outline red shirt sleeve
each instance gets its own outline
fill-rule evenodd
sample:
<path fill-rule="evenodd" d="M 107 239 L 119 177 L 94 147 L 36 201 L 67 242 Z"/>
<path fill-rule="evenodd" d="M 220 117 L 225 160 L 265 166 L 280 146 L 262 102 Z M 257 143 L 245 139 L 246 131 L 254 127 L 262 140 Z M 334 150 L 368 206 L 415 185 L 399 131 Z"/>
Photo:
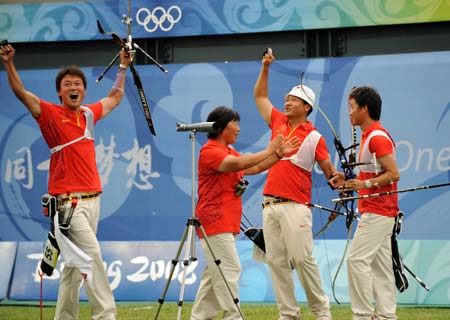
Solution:
<path fill-rule="evenodd" d="M 103 106 L 101 102 L 100 101 L 98 102 L 93 104 L 85 105 L 93 112 L 94 118 L 94 124 L 100 119 L 103 113 Z"/>
<path fill-rule="evenodd" d="M 199 158 L 199 162 L 201 162 L 201 165 L 207 168 L 217 171 L 218 168 L 222 162 L 229 154 L 226 149 L 211 145 L 209 145 L 204 147 L 201 151 L 200 157 Z"/>
<path fill-rule="evenodd" d="M 50 118 L 49 113 L 52 111 L 51 106 L 49 103 L 43 100 L 40 100 L 40 107 L 41 111 L 39 117 L 34 117 L 35 119 L 39 124 L 44 123 Z"/>
<path fill-rule="evenodd" d="M 376 154 L 376 158 L 379 158 L 389 154 L 393 154 L 394 150 L 393 151 L 393 146 L 391 141 L 385 137 L 380 135 L 378 135 L 371 138 L 370 141 L 369 147 L 369 151 Z"/>
<path fill-rule="evenodd" d="M 316 148 L 315 157 L 316 161 L 320 161 L 325 160 L 330 158 L 329 154 L 325 140 L 323 136 L 321 136 L 318 143 Z"/>

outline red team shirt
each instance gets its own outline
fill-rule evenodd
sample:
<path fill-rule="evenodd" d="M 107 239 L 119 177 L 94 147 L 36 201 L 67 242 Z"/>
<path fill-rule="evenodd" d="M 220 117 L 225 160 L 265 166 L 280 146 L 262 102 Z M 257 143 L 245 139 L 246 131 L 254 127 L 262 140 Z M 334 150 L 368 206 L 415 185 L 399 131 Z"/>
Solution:
<path fill-rule="evenodd" d="M 399 210 L 398 205 L 398 195 L 396 194 L 364 199 L 360 199 L 358 202 L 358 209 L 360 213 L 369 212 L 385 216 L 396 216 Z M 393 139 L 390 140 L 383 136 L 377 135 L 379 136 L 373 136 L 370 140 L 369 149 L 370 153 L 376 153 L 376 157 L 379 158 L 394 153 Z M 385 186 L 377 187 L 373 187 L 369 189 L 363 189 L 358 192 L 360 196 L 374 193 L 378 193 L 397 190 L 397 183 L 393 183 Z M 377 130 L 383 131 L 390 137 L 389 133 L 382 127 L 381 123 L 377 121 L 374 123 L 363 133 L 361 141 L 360 152 L 362 151 L 368 137 L 372 131 Z M 374 178 L 378 175 L 374 173 L 363 172 L 362 169 L 359 174 L 359 179 L 364 181 L 368 179 Z"/>
<path fill-rule="evenodd" d="M 222 173 L 217 170 L 224 159 L 229 155 L 240 156 L 238 152 L 231 147 L 227 147 L 213 139 L 209 139 L 201 149 L 198 164 L 198 200 L 196 208 L 196 215 L 199 219 L 208 236 L 226 232 L 239 233 L 242 210 L 242 204 L 241 197 L 235 195 L 235 187 L 244 175 L 243 171 L 226 173 Z M 199 232 L 199 237 L 203 237 Z"/>
<path fill-rule="evenodd" d="M 268 195 L 277 196 L 293 200 L 299 203 L 303 203 L 311 202 L 311 193 L 312 185 L 311 172 L 304 169 L 293 164 L 287 160 L 281 160 L 269 169 L 267 180 L 263 192 L 264 195 Z M 302 144 L 307 135 L 315 129 L 309 121 L 293 129 L 289 125 L 287 117 L 279 109 L 272 108 L 271 121 L 272 139 L 281 133 L 284 137 L 292 137 L 293 135 L 298 136 Z M 327 148 L 324 138 L 321 136 L 316 148 L 314 158 L 317 161 L 325 160 L 329 158 L 329 154 Z M 289 157 L 298 151 L 296 150 L 290 154 L 284 156 Z"/>
<path fill-rule="evenodd" d="M 100 178 L 97 169 L 95 155 L 95 145 L 93 140 L 84 139 L 66 147 L 52 154 L 50 161 L 48 188 L 49 193 L 53 195 L 75 192 L 101 192 L 102 190 Z M 36 120 L 41 130 L 44 139 L 50 149 L 69 142 L 84 135 L 86 124 L 86 120 L 83 109 L 79 114 L 68 110 L 58 105 L 40 100 L 41 114 Z M 101 102 L 85 106 L 92 110 L 94 117 L 94 125 L 100 118 L 104 109 Z"/>

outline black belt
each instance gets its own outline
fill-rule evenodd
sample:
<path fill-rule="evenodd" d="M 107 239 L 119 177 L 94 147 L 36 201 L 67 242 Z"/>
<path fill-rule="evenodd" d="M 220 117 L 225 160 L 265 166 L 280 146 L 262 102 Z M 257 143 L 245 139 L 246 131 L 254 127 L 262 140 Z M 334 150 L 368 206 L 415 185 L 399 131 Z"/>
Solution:
<path fill-rule="evenodd" d="M 292 202 L 294 201 L 286 198 L 275 196 L 270 196 L 262 202 L 262 207 L 265 208 L 271 205 L 281 204 L 285 203 Z"/>
<path fill-rule="evenodd" d="M 75 198 L 85 200 L 94 198 L 99 196 L 100 194 L 99 192 L 95 192 L 91 193 L 87 192 L 75 192 L 73 193 L 72 193 L 64 195 L 59 195 L 58 194 L 57 199 L 63 202 L 69 201 Z"/>

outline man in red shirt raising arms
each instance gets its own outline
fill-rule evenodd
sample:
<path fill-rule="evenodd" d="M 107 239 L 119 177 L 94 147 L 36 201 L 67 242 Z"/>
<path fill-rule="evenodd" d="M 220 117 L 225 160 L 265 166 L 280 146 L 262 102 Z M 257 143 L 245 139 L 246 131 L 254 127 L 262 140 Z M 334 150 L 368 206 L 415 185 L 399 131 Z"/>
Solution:
<path fill-rule="evenodd" d="M 95 160 L 94 129 L 95 123 L 109 114 L 121 101 L 124 95 L 124 85 L 127 68 L 133 58 L 123 50 L 120 54 L 120 65 L 115 82 L 108 96 L 93 104 L 82 105 L 86 92 L 86 79 L 81 69 L 75 66 L 66 67 L 60 70 L 56 78 L 56 90 L 62 105 L 50 103 L 42 100 L 24 87 L 14 64 L 15 49 L 9 44 L 0 48 L 0 53 L 8 78 L 10 86 L 17 98 L 25 105 L 39 125 L 42 134 L 51 152 L 48 187 L 49 193 L 57 198 L 61 206 L 58 214 L 62 215 L 73 206 L 73 200 L 77 199 L 76 206 L 71 219 L 68 237 L 74 244 L 92 259 L 92 283 L 85 286 L 91 305 L 91 319 L 112 320 L 116 318 L 116 308 L 114 299 L 103 264 L 100 248 L 96 235 L 100 212 L 100 195 L 102 188 Z M 78 268 L 65 266 L 62 273 L 56 308 L 55 319 L 74 320 L 78 319 L 79 305 L 79 290 L 83 275 Z"/>
<path fill-rule="evenodd" d="M 358 207 L 361 217 L 353 239 L 347 262 L 348 277 L 351 306 L 354 320 L 389 319 L 396 319 L 396 291 L 392 260 L 391 238 L 395 219 L 399 211 L 397 193 L 380 197 L 360 199 L 358 203 Z M 359 126 L 363 132 L 358 162 L 370 163 L 360 167 L 358 179 L 344 181 L 344 175 L 340 173 L 329 181 L 335 186 L 341 186 L 345 191 L 358 190 L 360 196 L 397 190 L 397 182 L 400 178 L 395 158 L 395 144 L 389 133 L 384 129 L 379 121 L 381 113 L 382 100 L 377 91 L 370 87 L 363 86 L 353 89 L 349 96 L 349 112 L 351 124 Z M 372 303 L 375 299 L 377 314 Z"/>
<path fill-rule="evenodd" d="M 276 59 L 270 51 L 263 56 L 262 67 L 254 88 L 254 98 L 260 114 L 272 130 L 272 139 L 280 134 L 286 137 L 297 136 L 300 140 L 301 146 L 288 155 L 286 159 L 279 162 L 269 169 L 267 179 L 263 192 L 265 199 L 263 203 L 263 225 L 266 250 L 266 257 L 272 278 L 279 314 L 279 320 L 296 319 L 301 319 L 301 311 L 294 293 L 294 285 L 290 261 L 297 272 L 299 280 L 305 291 L 309 307 L 319 320 L 331 320 L 329 300 L 322 287 L 319 268 L 313 256 L 312 214 L 310 208 L 304 204 L 311 202 L 312 178 L 312 171 L 316 160 L 327 178 L 337 171 L 331 161 L 324 139 L 306 118 L 312 111 L 315 101 L 315 94 L 310 88 L 300 85 L 293 88 L 285 97 L 284 113 L 274 107 L 268 97 L 268 78 L 270 65 Z"/>

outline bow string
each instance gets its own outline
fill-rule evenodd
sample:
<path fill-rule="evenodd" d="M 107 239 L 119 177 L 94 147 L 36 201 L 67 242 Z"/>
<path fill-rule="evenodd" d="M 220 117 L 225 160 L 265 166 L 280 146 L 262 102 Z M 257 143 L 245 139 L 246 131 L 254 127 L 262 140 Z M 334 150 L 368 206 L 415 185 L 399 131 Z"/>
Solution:
<path fill-rule="evenodd" d="M 355 217 L 355 201 L 350 199 L 351 200 L 340 201 L 335 203 L 334 209 L 331 209 L 309 203 L 307 204 L 332 213 L 328 216 L 328 221 L 325 226 L 313 236 L 316 237 L 327 229 L 339 215 L 343 215 L 346 217 L 347 239 L 345 247 L 336 272 L 332 281 L 332 291 L 335 301 L 340 304 L 335 293 L 335 283 L 341 268 L 343 264 L 350 240 L 352 229 L 353 221 Z M 340 138 L 335 128 L 327 115 L 317 102 L 313 107 L 316 107 L 327 123 L 334 137 L 334 146 L 338 155 L 341 168 L 344 174 L 345 180 L 350 180 L 356 177 L 353 168 L 356 161 L 356 148 L 359 145 L 356 140 L 356 128 L 352 125 L 351 144 L 348 148 L 344 147 Z M 339 194 L 340 198 L 353 197 L 353 191 L 346 191 Z M 304 72 L 301 73 L 300 85 L 303 86 L 303 78 Z M 308 96 L 306 90 L 302 91 Z M 348 151 L 350 151 L 348 157 L 347 155 Z M 344 213 L 340 210 L 345 210 L 345 213 Z"/>

